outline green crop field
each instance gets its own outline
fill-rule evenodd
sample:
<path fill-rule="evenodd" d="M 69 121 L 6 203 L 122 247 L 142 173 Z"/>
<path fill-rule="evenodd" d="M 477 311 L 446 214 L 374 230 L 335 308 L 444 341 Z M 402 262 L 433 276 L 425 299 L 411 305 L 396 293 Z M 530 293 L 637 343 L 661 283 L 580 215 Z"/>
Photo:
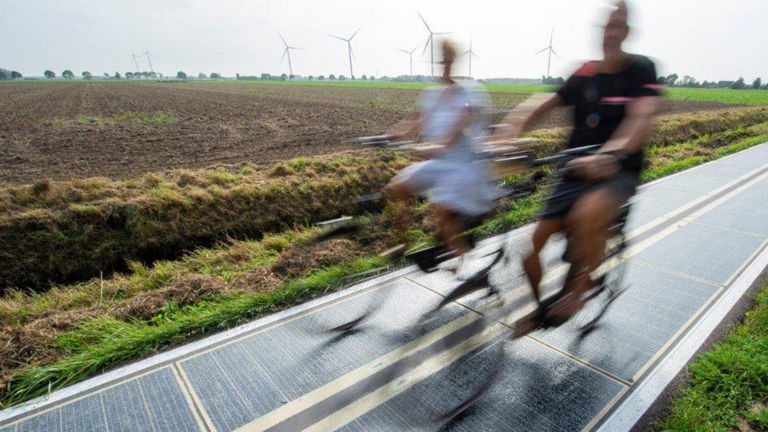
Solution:
<path fill-rule="evenodd" d="M 679 100 L 707 101 L 734 104 L 753 105 L 768 105 L 768 91 L 762 90 L 743 90 L 721 89 L 672 88 L 665 90 L 665 96 L 670 99 Z"/>
<path fill-rule="evenodd" d="M 664 93 L 665 97 L 675 100 L 706 101 L 742 105 L 768 105 L 768 91 L 756 90 L 708 89 L 686 88 L 667 88 Z M 236 81 L 241 84 L 249 85 L 290 86 L 313 86 L 361 88 L 402 89 L 420 90 L 428 86 L 428 83 L 385 82 L 379 81 Z M 531 84 L 486 84 L 486 88 L 489 92 L 500 93 L 538 93 L 555 91 L 556 87 L 551 85 Z M 232 81 L 212 81 L 211 83 L 232 83 Z"/>

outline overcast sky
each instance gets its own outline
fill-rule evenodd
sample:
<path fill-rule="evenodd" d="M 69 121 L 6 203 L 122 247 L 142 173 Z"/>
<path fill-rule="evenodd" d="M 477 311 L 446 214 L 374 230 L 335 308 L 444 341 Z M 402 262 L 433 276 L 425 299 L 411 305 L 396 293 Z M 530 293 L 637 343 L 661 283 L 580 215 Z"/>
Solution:
<path fill-rule="evenodd" d="M 98 0 L 0 0 L 0 28 L 4 37 L 0 44 L 0 67 L 19 71 L 26 76 L 40 75 L 49 67 L 59 75 L 63 69 L 72 69 L 78 77 L 83 70 L 96 74 L 133 71 L 132 53 L 151 52 L 154 69 L 168 75 L 184 70 L 187 74 L 218 72 L 227 75 L 289 72 L 287 62 L 281 62 L 283 47 L 277 33 L 281 32 L 289 44 L 303 48 L 292 53 L 294 74 L 349 74 L 346 43 L 329 37 L 329 32 L 348 38 L 359 26 L 363 27 L 352 43 L 355 52 L 354 71 L 356 76 L 408 74 L 408 56 L 396 50 L 418 48 L 414 54 L 414 73 L 429 74 L 429 52 L 421 56 L 428 34 L 416 11 L 421 11 L 434 31 L 450 31 L 453 38 L 466 49 L 471 39 L 478 58 L 472 63 L 474 77 L 538 77 L 546 72 L 547 54 L 533 55 L 548 45 L 550 32 L 554 27 L 554 47 L 560 59 L 552 58 L 552 75 L 568 75 L 581 60 L 600 57 L 600 28 L 606 16 L 606 0 L 474 0 L 470 2 L 387 0 Z M 630 4 L 633 31 L 626 49 L 655 58 L 659 74 L 687 74 L 703 80 L 768 78 L 768 55 L 763 51 L 768 34 L 768 0 L 636 0 Z M 458 66 L 457 74 L 466 74 L 467 64 Z M 140 68 L 147 71 L 146 58 L 140 58 Z"/>

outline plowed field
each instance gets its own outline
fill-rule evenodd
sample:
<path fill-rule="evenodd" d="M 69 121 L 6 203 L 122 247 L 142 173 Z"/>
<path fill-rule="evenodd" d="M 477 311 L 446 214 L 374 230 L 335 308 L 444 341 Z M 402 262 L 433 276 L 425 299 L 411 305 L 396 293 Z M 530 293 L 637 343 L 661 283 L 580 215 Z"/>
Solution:
<path fill-rule="evenodd" d="M 17 83 L 0 85 L 0 181 L 30 183 L 45 179 L 62 179 L 97 176 L 123 178 L 161 170 L 245 164 L 260 165 L 290 158 L 334 153 L 355 148 L 346 140 L 355 136 L 382 132 L 413 110 L 418 91 L 394 89 L 287 86 L 271 86 L 254 83 L 77 83 Z M 665 111 L 670 112 L 687 112 L 734 106 L 709 102 L 667 101 Z M 491 97 L 494 108 L 510 108 L 525 99 L 528 95 L 513 93 L 493 93 Z M 568 112 L 563 110 L 549 117 L 540 127 L 567 126 Z"/>

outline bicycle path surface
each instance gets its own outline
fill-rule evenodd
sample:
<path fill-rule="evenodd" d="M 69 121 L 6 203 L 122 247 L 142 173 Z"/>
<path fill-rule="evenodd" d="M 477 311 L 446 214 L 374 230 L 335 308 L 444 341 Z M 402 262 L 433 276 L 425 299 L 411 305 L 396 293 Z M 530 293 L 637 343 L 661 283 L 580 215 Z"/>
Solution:
<path fill-rule="evenodd" d="M 483 373 L 501 361 L 501 371 L 475 408 L 447 429 L 459 431 L 528 431 L 629 430 L 747 290 L 763 280 L 768 261 L 768 143 L 645 185 L 635 197 L 627 231 L 631 246 L 625 251 L 626 276 L 630 288 L 618 298 L 594 332 L 580 340 L 573 323 L 510 341 L 508 325 L 533 307 L 517 260 L 490 275 L 493 282 L 504 290 L 506 314 L 479 333 L 470 330 L 490 307 L 478 294 L 455 302 L 422 326 L 414 325 L 423 313 L 435 306 L 456 282 L 447 271 L 423 274 L 412 266 L 356 285 L 346 290 L 115 370 L 18 407 L 0 411 L 0 432 L 47 431 L 374 431 L 431 430 L 423 421 L 430 413 L 455 403 L 467 383 L 482 381 Z M 545 250 L 545 292 L 552 292 L 563 277 L 562 242 L 556 242 Z M 491 251 L 503 242 L 510 249 L 523 251 L 532 230 L 530 225 L 481 243 L 480 251 Z M 380 306 L 370 319 L 344 338 L 322 332 L 376 305 Z M 424 354 L 420 347 L 453 339 L 442 352 Z"/>

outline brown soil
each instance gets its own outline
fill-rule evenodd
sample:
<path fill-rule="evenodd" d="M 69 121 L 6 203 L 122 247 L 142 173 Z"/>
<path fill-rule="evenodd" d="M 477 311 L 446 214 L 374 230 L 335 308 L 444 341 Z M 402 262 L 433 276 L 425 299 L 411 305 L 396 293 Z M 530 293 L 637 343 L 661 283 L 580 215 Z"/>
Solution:
<path fill-rule="evenodd" d="M 148 172 L 172 169 L 248 164 L 260 166 L 289 158 L 335 153 L 356 148 L 346 140 L 352 137 L 383 132 L 413 110 L 419 91 L 392 89 L 280 86 L 234 83 L 207 84 L 197 83 L 160 84 L 124 83 L 16 83 L 0 86 L 0 105 L 4 107 L 0 120 L 0 181 L 34 183 L 46 179 L 63 179 L 98 176 L 117 178 L 134 177 Z M 714 103 L 667 101 L 665 111 L 671 113 L 721 108 L 727 105 Z M 493 93 L 491 97 L 494 108 L 510 108 L 525 99 L 528 95 L 512 93 Z M 568 110 L 560 110 L 547 118 L 539 127 L 546 128 L 568 125 Z"/>

